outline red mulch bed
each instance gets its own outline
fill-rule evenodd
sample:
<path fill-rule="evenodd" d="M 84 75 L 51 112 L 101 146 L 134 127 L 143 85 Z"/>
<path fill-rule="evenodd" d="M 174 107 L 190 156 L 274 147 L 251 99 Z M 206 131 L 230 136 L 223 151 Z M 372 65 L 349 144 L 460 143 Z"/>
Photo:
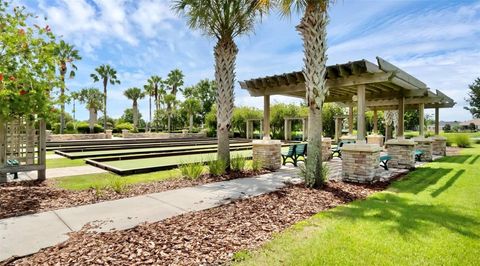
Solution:
<path fill-rule="evenodd" d="M 362 199 L 375 192 L 384 189 L 387 184 L 383 183 L 377 183 L 373 185 L 364 185 L 339 182 L 329 182 L 324 189 L 317 190 L 305 188 L 301 186 L 290 186 L 273 193 L 236 201 L 226 205 L 202 211 L 185 214 L 154 223 L 140 225 L 131 229 L 104 233 L 80 232 L 72 233 L 69 240 L 56 246 L 45 249 L 31 256 L 10 263 L 18 265 L 149 265 L 211 265 L 228 264 L 231 260 L 234 253 L 241 250 L 257 248 L 270 239 L 275 232 L 279 232 L 299 221 L 307 218 L 318 212 L 358 199 Z"/>
<path fill-rule="evenodd" d="M 72 191 L 56 187 L 53 180 L 48 180 L 43 182 L 35 181 L 25 181 L 0 184 L 0 219 L 58 209 L 106 201 L 165 191 L 180 188 L 194 186 L 208 183 L 248 177 L 268 172 L 258 172 L 246 171 L 244 172 L 233 172 L 229 175 L 217 176 L 203 175 L 198 180 L 176 179 L 129 185 L 126 191 L 118 193 L 110 189 L 103 190 L 101 195 L 97 195 L 95 189 L 91 189 L 79 191 Z"/>

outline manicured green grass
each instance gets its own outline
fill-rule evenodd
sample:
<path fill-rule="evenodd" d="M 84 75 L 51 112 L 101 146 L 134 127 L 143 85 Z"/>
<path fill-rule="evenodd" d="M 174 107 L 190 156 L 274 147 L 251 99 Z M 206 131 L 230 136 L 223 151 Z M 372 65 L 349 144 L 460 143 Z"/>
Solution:
<path fill-rule="evenodd" d="M 435 162 L 427 164 L 407 175 L 403 180 L 395 182 L 388 190 L 370 196 L 367 200 L 354 202 L 316 215 L 311 218 L 297 224 L 261 248 L 247 256 L 243 252 L 241 257 L 246 258 L 243 265 L 478 265 L 480 254 L 480 176 L 477 171 L 480 166 L 480 145 L 475 145 L 474 148 L 464 149 L 462 155 L 443 158 Z"/>
<path fill-rule="evenodd" d="M 91 174 L 78 176 L 64 177 L 54 179 L 55 181 L 55 185 L 62 188 L 70 190 L 83 190 L 88 189 L 94 187 L 98 185 L 104 186 L 109 184 L 111 178 L 119 176 L 112 173 L 105 173 L 101 174 Z M 166 180 L 181 177 L 180 172 L 178 169 L 171 170 L 161 171 L 143 174 L 138 174 L 127 176 L 120 177 L 128 184 L 145 183 L 149 182 Z"/>
<path fill-rule="evenodd" d="M 47 159 L 46 161 L 47 169 L 58 168 L 68 167 L 77 166 L 81 166 L 86 165 L 84 160 L 83 159 L 79 159 L 73 160 L 66 158 L 60 158 L 56 159 Z"/>

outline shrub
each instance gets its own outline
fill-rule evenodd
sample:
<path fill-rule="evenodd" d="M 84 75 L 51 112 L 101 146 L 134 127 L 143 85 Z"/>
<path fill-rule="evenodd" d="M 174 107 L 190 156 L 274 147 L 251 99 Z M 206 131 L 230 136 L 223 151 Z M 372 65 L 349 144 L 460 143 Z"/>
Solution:
<path fill-rule="evenodd" d="M 470 147 L 471 145 L 470 139 L 468 135 L 464 134 L 457 134 L 455 137 L 455 143 L 456 143 L 458 147 L 465 148 Z"/>
<path fill-rule="evenodd" d="M 95 182 L 92 186 L 92 187 L 95 191 L 95 196 L 97 199 L 101 197 L 104 193 L 104 191 L 106 187 L 103 183 L 99 181 L 100 182 Z"/>
<path fill-rule="evenodd" d="M 120 194 L 124 192 L 126 190 L 127 186 L 126 180 L 119 176 L 113 176 L 113 177 L 109 179 L 109 185 L 116 193 Z"/>
<path fill-rule="evenodd" d="M 121 130 L 126 130 L 133 131 L 134 129 L 134 128 L 133 124 L 132 124 L 128 122 L 124 122 L 122 123 L 118 123 L 115 127 L 115 131 L 120 133 L 123 131 Z"/>
<path fill-rule="evenodd" d="M 446 136 L 446 145 L 447 147 L 451 147 L 453 143 L 453 141 L 452 137 L 448 136 L 447 138 Z"/>
<path fill-rule="evenodd" d="M 87 122 L 78 122 L 77 125 L 77 132 L 81 134 L 89 134 L 90 132 L 89 123 Z M 104 130 L 102 126 L 98 124 L 95 124 L 94 127 L 94 133 L 99 133 L 104 132 Z"/>
<path fill-rule="evenodd" d="M 300 164 L 299 167 L 300 171 L 299 176 L 304 179 L 307 185 L 308 186 L 312 185 L 307 183 L 309 182 L 312 182 L 312 180 L 307 180 L 306 168 L 305 164 Z M 323 163 L 322 172 L 321 171 L 322 179 L 322 183 L 325 183 L 327 180 L 328 182 L 329 169 L 327 164 L 325 163 Z"/>
<path fill-rule="evenodd" d="M 71 121 L 69 122 L 67 122 L 66 125 L 66 130 L 69 132 L 74 132 L 75 130 L 75 123 Z"/>
<path fill-rule="evenodd" d="M 203 163 L 199 162 L 195 163 L 189 163 L 180 165 L 179 168 L 183 177 L 188 179 L 193 180 L 197 179 L 202 175 L 204 170 L 204 166 Z"/>
<path fill-rule="evenodd" d="M 480 144 L 480 138 L 475 138 L 474 140 L 475 144 Z"/>
<path fill-rule="evenodd" d="M 209 173 L 212 175 L 217 176 L 225 174 L 227 166 L 226 162 L 222 160 L 211 160 L 207 162 L 207 165 L 209 169 Z"/>
<path fill-rule="evenodd" d="M 254 172 L 258 172 L 259 171 L 263 168 L 263 164 L 261 160 L 253 160 L 252 163 L 252 169 Z"/>
<path fill-rule="evenodd" d="M 61 127 L 60 123 L 55 123 L 52 125 L 53 133 L 55 134 L 59 134 L 60 132 L 60 127 Z"/>
<path fill-rule="evenodd" d="M 241 154 L 236 154 L 231 160 L 231 169 L 234 171 L 242 171 L 245 169 L 246 165 L 246 158 L 240 155 Z"/>

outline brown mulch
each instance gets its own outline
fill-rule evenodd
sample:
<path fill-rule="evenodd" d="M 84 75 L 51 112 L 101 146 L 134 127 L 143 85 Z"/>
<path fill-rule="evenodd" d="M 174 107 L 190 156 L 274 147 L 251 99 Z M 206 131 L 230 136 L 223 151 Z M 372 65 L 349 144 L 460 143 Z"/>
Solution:
<path fill-rule="evenodd" d="M 12 262 L 17 265 L 171 265 L 211 265 L 226 264 L 230 262 L 234 253 L 241 250 L 256 248 L 270 239 L 274 233 L 279 232 L 295 223 L 323 210 L 358 199 L 362 199 L 377 191 L 382 190 L 386 187 L 386 183 L 378 183 L 374 185 L 364 185 L 339 182 L 330 182 L 322 190 L 308 189 L 302 186 L 290 186 L 272 193 L 241 200 L 222 206 L 202 211 L 189 213 L 150 224 L 143 224 L 131 229 L 104 233 L 80 232 L 72 233 L 69 240 L 56 246 L 45 249 L 31 256 Z"/>
<path fill-rule="evenodd" d="M 99 196 L 93 188 L 87 190 L 75 191 L 63 189 L 55 186 L 55 182 L 52 180 L 42 181 L 23 181 L 0 184 L 0 219 L 36 213 L 45 211 L 95 203 L 103 201 L 112 200 L 165 191 L 175 189 L 199 185 L 208 183 L 248 177 L 265 173 L 268 171 L 258 172 L 247 171 L 243 172 L 233 172 L 228 175 L 216 176 L 204 175 L 195 180 L 180 179 L 175 179 L 129 185 L 126 190 L 121 193 L 117 193 L 111 189 L 103 190 Z"/>

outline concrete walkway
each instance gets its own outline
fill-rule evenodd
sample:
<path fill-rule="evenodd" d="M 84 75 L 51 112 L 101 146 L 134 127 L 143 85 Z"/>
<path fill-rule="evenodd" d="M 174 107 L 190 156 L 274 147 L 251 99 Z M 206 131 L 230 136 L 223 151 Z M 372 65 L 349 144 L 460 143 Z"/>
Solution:
<path fill-rule="evenodd" d="M 89 165 L 82 166 L 75 166 L 71 167 L 55 168 L 47 169 L 46 172 L 47 179 L 61 177 L 74 176 L 91 174 L 104 173 L 108 172 L 108 171 Z M 37 174 L 36 170 L 31 172 L 22 172 L 18 174 L 20 178 L 16 181 L 31 180 L 37 180 Z M 8 181 L 13 181 L 13 175 L 8 175 Z"/>
<path fill-rule="evenodd" d="M 43 248 L 58 244 L 68 239 L 67 233 L 79 230 L 89 223 L 99 226 L 94 231 L 105 231 L 131 228 L 145 222 L 154 222 L 189 212 L 202 210 L 222 205 L 237 199 L 259 195 L 277 190 L 285 186 L 285 182 L 300 182 L 296 169 L 284 167 L 275 173 L 264 174 L 257 177 L 239 179 L 228 181 L 212 183 L 199 186 L 179 189 L 129 198 L 58 210 L 0 220 L 0 262 L 12 256 L 21 256 L 34 253 Z"/>

